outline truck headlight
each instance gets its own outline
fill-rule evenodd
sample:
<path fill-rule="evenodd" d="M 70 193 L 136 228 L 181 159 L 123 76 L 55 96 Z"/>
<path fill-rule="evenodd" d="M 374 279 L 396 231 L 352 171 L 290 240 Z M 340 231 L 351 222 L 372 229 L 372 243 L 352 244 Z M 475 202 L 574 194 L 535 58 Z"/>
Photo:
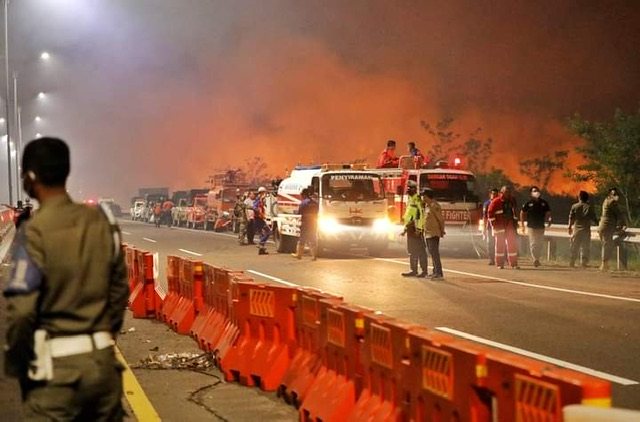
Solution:
<path fill-rule="evenodd" d="M 336 218 L 330 217 L 320 217 L 318 221 L 318 228 L 323 232 L 329 233 L 333 233 L 339 230 L 340 228 L 339 224 Z"/>
<path fill-rule="evenodd" d="M 375 220 L 374 221 L 373 227 L 375 231 L 385 232 L 391 230 L 392 226 L 392 225 L 388 218 L 379 218 Z"/>

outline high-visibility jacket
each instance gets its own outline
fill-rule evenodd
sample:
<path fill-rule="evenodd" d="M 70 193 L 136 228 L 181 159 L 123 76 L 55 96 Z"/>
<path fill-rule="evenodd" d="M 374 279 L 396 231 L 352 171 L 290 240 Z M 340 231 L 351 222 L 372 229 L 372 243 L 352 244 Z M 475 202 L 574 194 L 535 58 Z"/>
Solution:
<path fill-rule="evenodd" d="M 516 204 L 513 198 L 506 200 L 501 193 L 500 195 L 493 199 L 489 205 L 487 211 L 487 215 L 493 229 L 493 234 L 498 234 L 504 232 L 507 226 L 515 227 L 517 218 L 516 217 Z"/>
<path fill-rule="evenodd" d="M 414 222 L 416 230 L 422 231 L 424 227 L 424 215 L 423 204 L 419 195 L 417 194 L 408 197 L 408 202 L 407 207 L 405 211 L 404 218 L 404 222 L 406 228 L 413 222 Z"/>

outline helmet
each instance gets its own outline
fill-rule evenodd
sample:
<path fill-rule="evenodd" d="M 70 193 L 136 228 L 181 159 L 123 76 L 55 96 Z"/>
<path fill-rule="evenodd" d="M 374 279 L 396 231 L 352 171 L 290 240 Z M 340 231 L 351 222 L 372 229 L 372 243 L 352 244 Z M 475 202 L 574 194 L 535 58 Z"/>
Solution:
<path fill-rule="evenodd" d="M 267 192 L 267 189 L 265 187 L 261 186 L 260 188 L 259 186 L 258 193 Z"/>
<path fill-rule="evenodd" d="M 418 185 L 416 181 L 412 180 L 409 180 L 407 183 L 407 188 L 417 188 Z"/>

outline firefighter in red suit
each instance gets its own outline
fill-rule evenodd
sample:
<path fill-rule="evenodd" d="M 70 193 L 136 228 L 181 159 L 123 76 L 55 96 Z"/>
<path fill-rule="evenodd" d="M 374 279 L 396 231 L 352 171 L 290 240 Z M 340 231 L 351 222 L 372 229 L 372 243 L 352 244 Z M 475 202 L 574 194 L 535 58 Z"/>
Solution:
<path fill-rule="evenodd" d="M 503 186 L 498 196 L 491 201 L 487 210 L 488 218 L 491 224 L 495 238 L 495 263 L 498 268 L 504 268 L 505 251 L 506 249 L 509 265 L 513 268 L 518 269 L 518 248 L 516 212 L 516 204 L 509 187 Z"/>
<path fill-rule="evenodd" d="M 399 158 L 395 156 L 396 142 L 392 140 L 387 141 L 387 146 L 380 154 L 377 161 L 377 168 L 398 168 Z"/>

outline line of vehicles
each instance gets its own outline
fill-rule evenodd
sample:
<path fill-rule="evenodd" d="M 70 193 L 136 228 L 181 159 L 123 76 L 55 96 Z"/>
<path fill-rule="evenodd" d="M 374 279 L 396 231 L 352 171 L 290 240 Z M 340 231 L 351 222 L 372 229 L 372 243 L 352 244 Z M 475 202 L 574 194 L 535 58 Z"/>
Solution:
<path fill-rule="evenodd" d="M 310 187 L 318 203 L 318 240 L 320 250 L 344 250 L 356 248 L 367 249 L 370 255 L 379 255 L 387 248 L 388 244 L 401 230 L 403 217 L 407 204 L 406 185 L 409 180 L 416 181 L 419 190 L 428 187 L 434 190 L 443 210 L 448 239 L 470 242 L 478 233 L 478 227 L 481 216 L 481 206 L 476 189 L 475 174 L 461 168 L 458 159 L 451 165 L 445 161 L 426 168 L 410 156 L 401 156 L 398 168 L 370 169 L 362 164 L 326 164 L 319 166 L 297 166 L 288 177 L 274 187 L 266 199 L 266 219 L 272 230 L 277 251 L 283 253 L 294 252 L 300 233 L 300 216 L 296 213 L 301 200 L 302 189 Z M 250 191 L 256 191 L 258 187 L 226 178 L 223 173 L 214 181 L 212 189 L 196 189 L 174 192 L 172 196 L 171 225 L 206 230 L 232 230 L 237 228 L 237 217 L 233 215 L 237 195 Z M 133 199 L 130 218 L 142 221 L 152 221 L 152 204 L 169 198 L 168 191 Z"/>

